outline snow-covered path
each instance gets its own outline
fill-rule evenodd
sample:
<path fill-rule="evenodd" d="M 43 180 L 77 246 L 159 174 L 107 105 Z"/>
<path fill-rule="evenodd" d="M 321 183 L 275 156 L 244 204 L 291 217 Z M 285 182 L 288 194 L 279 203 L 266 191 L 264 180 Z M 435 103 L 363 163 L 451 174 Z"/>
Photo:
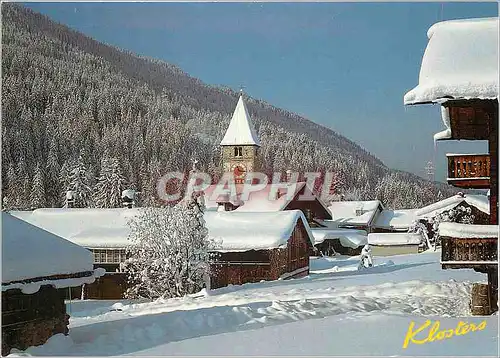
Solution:
<path fill-rule="evenodd" d="M 123 354 L 166 355 L 275 355 L 406 354 L 444 354 L 440 349 L 433 353 L 432 346 L 449 346 L 460 339 L 464 342 L 481 334 L 486 343 L 481 346 L 484 354 L 495 355 L 497 343 L 493 338 L 498 334 L 497 316 L 488 318 L 487 329 L 443 342 L 435 342 L 401 351 L 402 342 L 411 320 L 423 322 L 427 319 L 442 319 L 445 327 L 456 326 L 460 316 L 469 321 L 481 322 L 480 318 L 467 317 L 469 293 L 472 282 L 483 281 L 485 277 L 470 270 L 440 270 L 438 253 L 377 258 L 373 269 L 357 271 L 357 259 L 346 258 L 311 260 L 311 277 L 294 280 L 258 283 L 225 288 L 194 296 L 151 303 L 73 302 L 69 337 L 55 336 L 45 346 L 28 349 L 30 355 L 119 355 Z M 354 350 L 338 349 L 350 340 L 353 344 L 362 338 L 379 345 L 368 350 L 361 344 Z M 279 346 L 289 347 L 279 351 L 275 341 L 277 336 L 285 336 Z M 322 332 L 323 341 L 315 334 L 328 327 L 329 334 Z M 299 349 L 291 349 L 297 345 L 297 339 L 304 341 Z M 455 353 L 462 355 L 472 351 L 466 349 Z M 81 305 L 94 306 L 89 311 Z M 297 336 L 287 335 L 287 331 L 294 332 Z M 233 342 L 229 346 L 222 342 Z M 426 353 L 414 353 L 419 350 Z"/>

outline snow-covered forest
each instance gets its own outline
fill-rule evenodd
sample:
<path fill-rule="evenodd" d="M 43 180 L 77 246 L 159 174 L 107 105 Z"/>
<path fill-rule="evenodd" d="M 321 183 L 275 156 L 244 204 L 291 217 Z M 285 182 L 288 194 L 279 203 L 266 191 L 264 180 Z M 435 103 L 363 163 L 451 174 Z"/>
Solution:
<path fill-rule="evenodd" d="M 193 159 L 197 159 L 199 169 L 216 176 L 220 173 L 220 150 L 218 145 L 228 124 L 239 94 L 229 89 L 205 85 L 168 63 L 141 57 L 98 42 L 16 4 L 2 4 L 2 201 L 5 209 L 27 209 L 63 206 L 67 189 L 77 191 L 79 201 L 75 206 L 118 207 L 121 189 L 132 188 L 140 191 L 141 205 L 155 205 L 155 185 L 160 176 L 170 171 L 189 171 Z M 346 200 L 379 198 L 388 208 L 413 208 L 431 204 L 440 195 L 446 197 L 457 191 L 446 184 L 431 183 L 412 174 L 391 170 L 375 157 L 356 144 L 332 131 L 308 120 L 255 99 L 247 98 L 248 109 L 261 140 L 260 159 L 265 172 L 292 170 L 303 171 L 332 171 L 344 180 L 339 189 Z"/>

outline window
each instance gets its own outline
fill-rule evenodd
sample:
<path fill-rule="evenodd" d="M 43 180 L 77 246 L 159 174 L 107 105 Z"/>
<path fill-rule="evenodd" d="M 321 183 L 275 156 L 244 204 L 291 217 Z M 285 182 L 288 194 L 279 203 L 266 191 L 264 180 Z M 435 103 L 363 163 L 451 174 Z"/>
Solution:
<path fill-rule="evenodd" d="M 234 147 L 234 156 L 236 157 L 240 156 L 241 158 L 242 154 L 242 147 Z"/>
<path fill-rule="evenodd" d="M 97 249 L 93 250 L 90 250 L 93 252 L 94 256 L 94 263 L 98 264 L 101 263 L 116 264 L 125 261 L 126 257 L 126 250 L 120 250 L 114 249 L 102 250 Z"/>

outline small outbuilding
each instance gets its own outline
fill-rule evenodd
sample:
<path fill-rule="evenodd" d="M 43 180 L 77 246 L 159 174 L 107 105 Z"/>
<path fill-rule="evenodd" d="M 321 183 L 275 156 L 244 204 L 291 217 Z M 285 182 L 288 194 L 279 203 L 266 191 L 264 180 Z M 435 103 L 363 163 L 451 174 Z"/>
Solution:
<path fill-rule="evenodd" d="M 61 333 L 68 334 L 69 315 L 67 313 L 64 299 L 66 291 L 72 287 L 76 287 L 93 282 L 101 272 L 93 270 L 93 260 L 91 252 L 79 246 L 2 211 L 2 355 L 6 355 L 14 348 L 23 350 L 29 347 L 43 344 L 53 335 Z"/>
<path fill-rule="evenodd" d="M 368 244 L 371 246 L 372 256 L 386 256 L 408 254 L 412 254 L 421 252 L 422 246 L 425 238 L 419 233 L 370 233 L 368 236 Z"/>

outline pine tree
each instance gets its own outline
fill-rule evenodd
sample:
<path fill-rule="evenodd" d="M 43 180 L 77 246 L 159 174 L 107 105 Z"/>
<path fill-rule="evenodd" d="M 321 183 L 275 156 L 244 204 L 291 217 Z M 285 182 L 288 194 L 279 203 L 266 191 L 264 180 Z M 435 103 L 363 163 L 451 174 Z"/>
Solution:
<path fill-rule="evenodd" d="M 68 206 L 66 204 L 66 193 L 70 185 L 70 168 L 71 168 L 73 164 L 69 161 L 65 161 L 61 167 L 59 174 L 59 187 L 63 189 L 60 194 L 61 202 L 61 203 L 64 207 Z"/>
<path fill-rule="evenodd" d="M 3 208 L 7 210 L 11 210 L 16 208 L 16 203 L 20 200 L 18 199 L 19 191 L 16 186 L 18 182 L 15 170 L 13 165 L 11 164 L 7 172 L 6 181 L 6 190 L 2 193 L 3 198 L 2 202 L 3 204 Z"/>
<path fill-rule="evenodd" d="M 46 168 L 46 194 L 47 204 L 51 207 L 57 206 L 58 202 L 59 202 L 60 186 L 59 176 L 61 171 L 61 166 L 59 165 L 57 144 L 54 138 L 50 143 L 49 153 L 48 154 Z M 66 188 L 66 184 L 64 187 Z"/>
<path fill-rule="evenodd" d="M 33 181 L 32 189 L 31 206 L 32 209 L 41 208 L 46 206 L 45 186 L 43 173 L 40 164 L 37 164 Z"/>
<path fill-rule="evenodd" d="M 84 162 L 83 156 L 81 153 L 75 164 L 69 172 L 69 183 L 66 191 L 72 190 L 75 195 L 75 207 L 79 208 L 83 208 L 92 207 L 92 200 L 91 177 L 87 168 Z"/>
<path fill-rule="evenodd" d="M 16 184 L 15 182 L 14 188 L 17 193 L 16 198 L 15 207 L 19 210 L 25 210 L 29 208 L 30 188 L 31 184 L 29 175 L 24 157 L 21 157 L 18 162 L 17 169 Z"/>
<path fill-rule="evenodd" d="M 118 159 L 114 158 L 106 158 L 102 160 L 100 175 L 94 191 L 95 203 L 96 207 L 103 208 L 116 208 L 121 206 L 121 195 L 122 191 L 125 187 L 125 182 Z"/>

